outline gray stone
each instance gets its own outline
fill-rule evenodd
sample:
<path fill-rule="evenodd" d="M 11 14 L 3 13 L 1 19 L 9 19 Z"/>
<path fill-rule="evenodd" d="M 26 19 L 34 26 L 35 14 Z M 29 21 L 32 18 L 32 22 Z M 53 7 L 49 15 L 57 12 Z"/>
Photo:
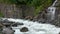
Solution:
<path fill-rule="evenodd" d="M 14 34 L 14 31 L 12 29 L 4 27 L 2 33 L 5 34 Z"/>
<path fill-rule="evenodd" d="M 20 31 L 22 32 L 26 32 L 29 31 L 27 27 L 23 27 Z"/>

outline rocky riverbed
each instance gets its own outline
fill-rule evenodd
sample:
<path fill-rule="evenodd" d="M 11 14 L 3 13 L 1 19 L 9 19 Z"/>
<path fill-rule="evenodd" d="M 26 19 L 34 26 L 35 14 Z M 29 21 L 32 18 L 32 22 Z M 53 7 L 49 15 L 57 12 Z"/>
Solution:
<path fill-rule="evenodd" d="M 34 22 L 29 20 L 19 19 L 7 18 L 6 17 L 7 20 L 12 22 L 16 23 L 16 26 L 11 26 L 12 29 L 15 30 L 14 34 L 59 34 L 60 30 L 60 28 L 55 26 L 56 25 L 49 24 L 43 23 L 45 24 L 41 23 L 40 23 L 36 21 Z M 21 25 L 22 22 L 24 24 Z M 5 18 L 2 19 L 5 20 Z M 20 23 L 21 24 L 19 24 L 19 23 Z M 14 25 L 15 25 L 15 24 L 14 23 Z"/>

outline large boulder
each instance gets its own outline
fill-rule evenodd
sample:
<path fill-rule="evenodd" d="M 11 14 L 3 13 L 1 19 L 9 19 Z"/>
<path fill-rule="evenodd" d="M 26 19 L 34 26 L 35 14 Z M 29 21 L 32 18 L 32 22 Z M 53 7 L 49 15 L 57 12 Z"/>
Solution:
<path fill-rule="evenodd" d="M 4 27 L 2 31 L 3 34 L 14 34 L 14 30 L 13 30 L 10 28 Z"/>
<path fill-rule="evenodd" d="M 20 31 L 22 32 L 26 32 L 29 31 L 27 27 L 23 27 Z"/>

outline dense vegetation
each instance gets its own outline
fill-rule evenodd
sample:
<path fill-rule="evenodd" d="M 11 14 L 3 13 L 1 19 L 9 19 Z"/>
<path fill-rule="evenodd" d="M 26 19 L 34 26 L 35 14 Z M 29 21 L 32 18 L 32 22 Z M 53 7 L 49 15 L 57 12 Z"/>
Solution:
<path fill-rule="evenodd" d="M 33 6 L 35 9 L 34 15 L 36 15 L 41 11 L 52 4 L 54 0 L 0 0 L 0 3 L 10 4 L 23 5 L 29 6 Z"/>
<path fill-rule="evenodd" d="M 3 17 L 3 13 L 1 11 L 0 13 L 0 17 Z"/>

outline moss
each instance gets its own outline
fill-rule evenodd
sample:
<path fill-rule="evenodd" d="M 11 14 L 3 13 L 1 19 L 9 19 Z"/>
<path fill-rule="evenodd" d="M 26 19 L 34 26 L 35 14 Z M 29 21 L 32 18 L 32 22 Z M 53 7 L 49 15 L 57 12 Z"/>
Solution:
<path fill-rule="evenodd" d="M 0 12 L 0 17 L 3 17 L 4 16 L 3 13 Z"/>
<path fill-rule="evenodd" d="M 51 6 L 52 4 L 52 0 L 48 0 L 46 1 L 39 6 L 38 6 L 34 12 L 34 14 L 35 16 L 39 14 L 38 13 L 45 9 L 47 7 Z"/>

